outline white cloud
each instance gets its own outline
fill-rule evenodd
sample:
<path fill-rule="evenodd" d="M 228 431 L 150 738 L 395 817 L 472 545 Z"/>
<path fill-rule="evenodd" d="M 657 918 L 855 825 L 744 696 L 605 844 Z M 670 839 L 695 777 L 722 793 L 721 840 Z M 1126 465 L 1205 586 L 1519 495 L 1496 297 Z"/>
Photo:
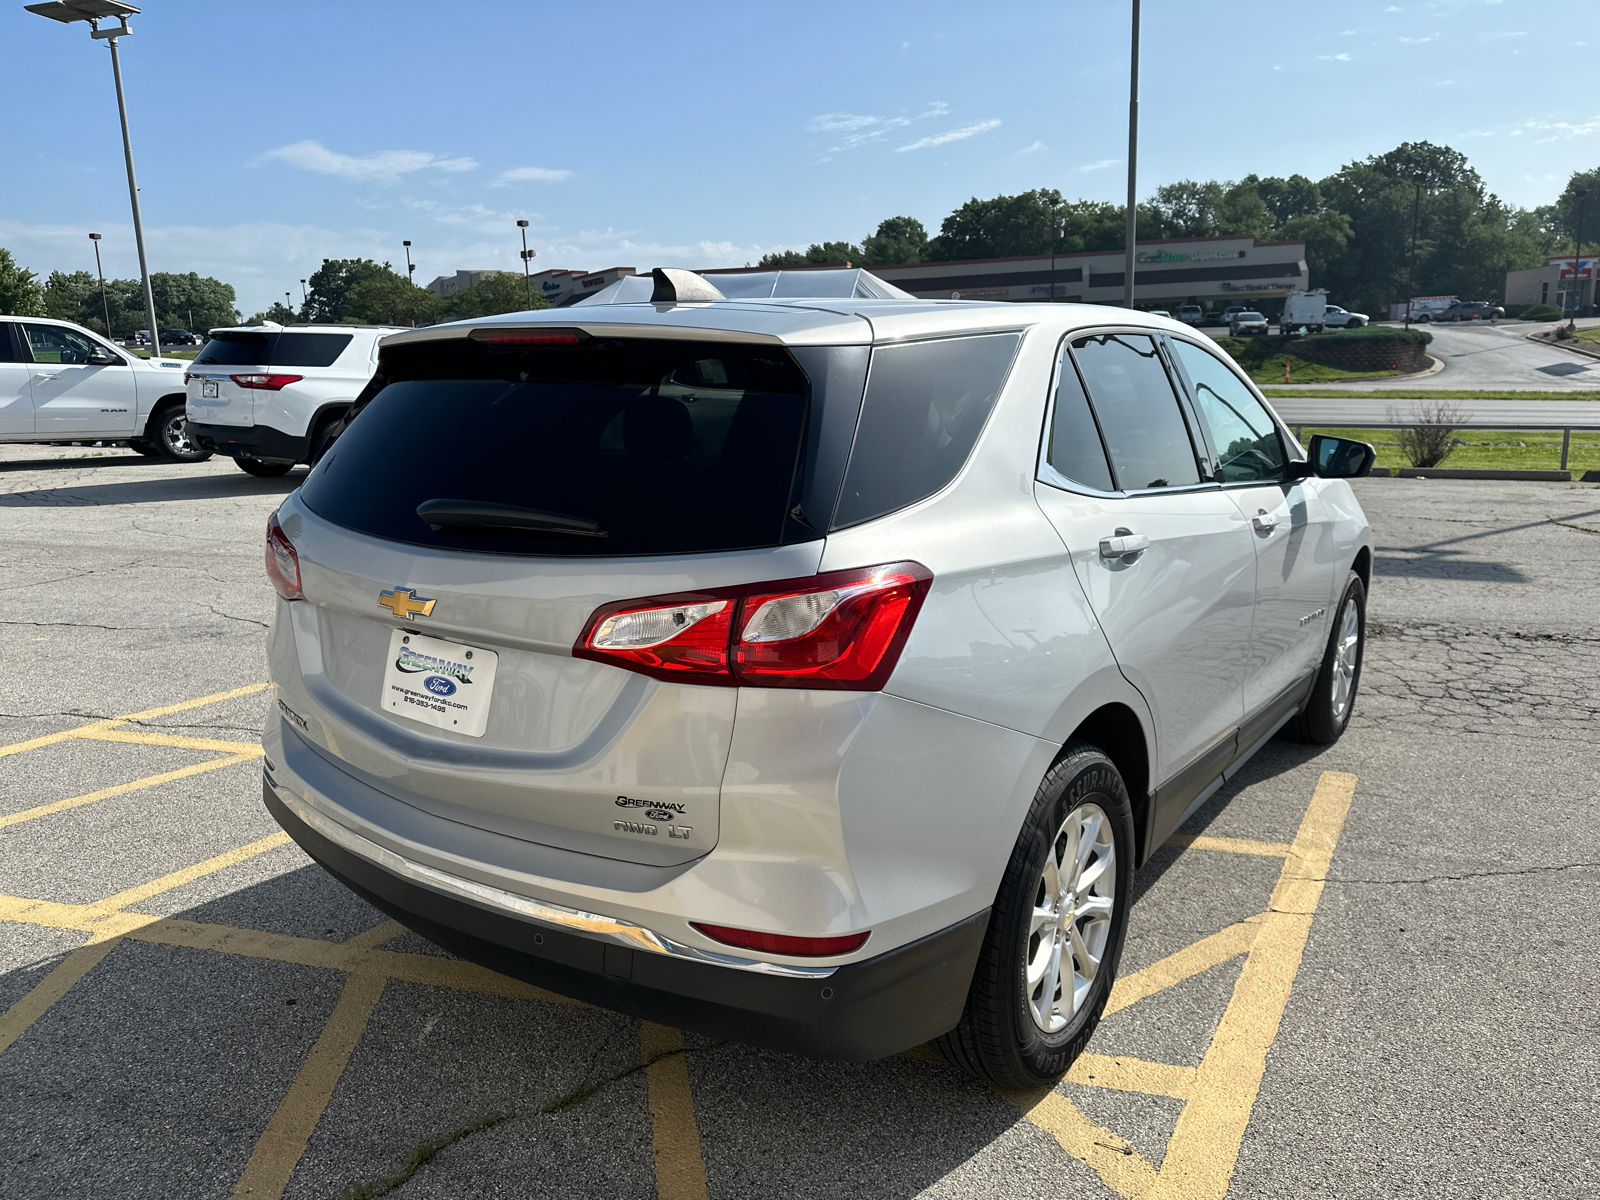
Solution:
<path fill-rule="evenodd" d="M 505 186 L 512 183 L 528 181 L 551 182 L 560 182 L 569 179 L 573 173 L 568 169 L 550 169 L 532 166 L 515 168 L 503 171 L 494 182 L 493 186 Z"/>
<path fill-rule="evenodd" d="M 1600 115 L 1596 115 L 1585 121 L 1576 123 L 1564 121 L 1548 121 L 1536 119 L 1528 119 L 1518 123 L 1520 127 L 1514 133 L 1528 132 L 1539 133 L 1546 135 L 1536 139 L 1536 145 L 1555 141 L 1594 135 L 1600 132 Z"/>
<path fill-rule="evenodd" d="M 934 147 L 969 138 L 993 130 L 1001 125 L 1002 121 L 997 118 L 972 123 L 935 135 L 928 136 L 911 143 L 898 147 L 896 152 L 905 152 Z"/>
<path fill-rule="evenodd" d="M 1477 35 L 1479 42 L 1491 42 L 1526 37 L 1526 31 L 1485 31 Z"/>
<path fill-rule="evenodd" d="M 1074 169 L 1081 173 L 1088 173 L 1106 169 L 1119 163 L 1123 160 L 1116 158 L 1107 158 L 1080 165 Z"/>
<path fill-rule="evenodd" d="M 1319 55 L 1318 58 L 1323 61 L 1335 61 L 1344 62 L 1351 61 L 1352 55 L 1348 53 L 1341 53 L 1336 55 Z"/>
<path fill-rule="evenodd" d="M 1398 40 L 1404 44 L 1424 44 L 1437 39 L 1440 35 L 1436 33 L 1423 37 L 1409 37 L 1401 36 Z"/>
<path fill-rule="evenodd" d="M 1019 154 L 1033 154 L 1039 152 L 1048 150 L 1048 146 L 1039 139 L 1018 151 Z"/>
<path fill-rule="evenodd" d="M 813 118 L 806 128 L 811 132 L 841 135 L 837 144 L 828 148 L 828 155 L 848 151 L 883 139 L 893 130 L 910 125 L 914 122 L 946 115 L 950 111 L 947 103 L 938 101 L 930 103 L 922 112 L 909 115 L 903 114 L 888 117 L 842 112 L 823 113 Z"/>
<path fill-rule="evenodd" d="M 365 155 L 349 155 L 330 150 L 316 140 L 307 140 L 278 147 L 263 154 L 257 161 L 281 161 L 304 171 L 360 181 L 391 183 L 406 175 L 425 170 L 437 170 L 454 173 L 475 170 L 479 164 L 471 157 L 445 157 L 429 152 L 409 150 L 387 150 Z"/>

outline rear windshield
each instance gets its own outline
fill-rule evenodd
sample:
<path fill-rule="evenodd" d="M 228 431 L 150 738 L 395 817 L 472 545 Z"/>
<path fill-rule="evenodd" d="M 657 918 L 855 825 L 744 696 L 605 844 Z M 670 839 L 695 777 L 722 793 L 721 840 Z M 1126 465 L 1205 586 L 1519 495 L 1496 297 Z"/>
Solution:
<path fill-rule="evenodd" d="M 229 331 L 213 334 L 196 358 L 196 364 L 227 366 L 272 366 L 327 367 L 332 365 L 354 338 L 349 334 L 294 332 L 239 332 Z"/>
<path fill-rule="evenodd" d="M 796 360 L 780 348 L 671 340 L 592 338 L 579 345 L 493 348 L 462 339 L 387 350 L 368 399 L 301 489 L 305 504 L 330 522 L 399 542 L 475 551 L 553 556 L 652 555 L 759 548 L 821 535 L 796 518 L 811 388 Z M 451 512 L 471 511 L 473 504 L 511 506 L 518 521 L 546 515 L 591 523 L 605 538 L 517 528 L 449 524 L 436 529 L 416 511 L 431 500 L 459 502 Z"/>

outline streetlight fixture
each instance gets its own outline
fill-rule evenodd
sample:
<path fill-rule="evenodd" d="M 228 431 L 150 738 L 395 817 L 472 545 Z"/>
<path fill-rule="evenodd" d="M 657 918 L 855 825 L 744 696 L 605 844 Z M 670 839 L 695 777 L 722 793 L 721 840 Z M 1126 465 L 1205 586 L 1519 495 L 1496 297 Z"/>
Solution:
<path fill-rule="evenodd" d="M 1140 10 L 1140 0 L 1132 0 L 1130 88 L 1128 131 L 1129 135 L 1124 286 L 1124 307 L 1132 309 L 1134 305 L 1134 280 L 1137 230 L 1136 181 L 1138 116 L 1138 89 Z"/>
<path fill-rule="evenodd" d="M 153 358 L 160 355 L 159 332 L 142 230 L 142 224 L 118 49 L 118 38 L 132 34 L 126 19 L 141 12 L 140 8 L 114 0 L 51 0 L 53 2 L 25 5 L 28 11 L 68 25 L 82 20 L 90 24 L 92 39 L 106 41 L 109 47 L 122 132 L 135 238 L 143 285 Z M 115 18 L 120 23 L 116 29 L 101 30 L 98 22 Z"/>
<path fill-rule="evenodd" d="M 1579 189 L 1574 193 L 1578 203 L 1577 218 L 1575 228 L 1575 251 L 1572 289 L 1576 291 L 1577 299 L 1569 316 L 1569 328 L 1575 330 L 1575 317 L 1583 306 L 1583 285 L 1580 277 L 1581 267 L 1581 238 L 1587 189 Z"/>
<path fill-rule="evenodd" d="M 108 339 L 113 336 L 109 316 L 109 310 L 105 280 L 99 247 L 101 234 L 92 232 L 88 234 L 94 247 L 103 305 L 106 335 Z"/>
<path fill-rule="evenodd" d="M 536 252 L 527 248 L 526 231 L 529 225 L 529 221 L 525 219 L 519 219 L 516 223 L 521 234 L 522 242 L 521 258 L 524 265 L 526 298 L 530 310 L 532 306 L 530 260 L 536 256 Z"/>
<path fill-rule="evenodd" d="M 402 244 L 405 249 L 406 258 L 408 270 L 408 282 L 414 286 L 414 264 L 412 263 L 410 251 L 412 244 L 411 240 L 403 240 Z"/>
<path fill-rule="evenodd" d="M 308 294 L 307 285 L 308 281 L 305 279 L 301 279 L 300 282 L 302 286 L 303 300 L 303 306 L 308 304 Z"/>

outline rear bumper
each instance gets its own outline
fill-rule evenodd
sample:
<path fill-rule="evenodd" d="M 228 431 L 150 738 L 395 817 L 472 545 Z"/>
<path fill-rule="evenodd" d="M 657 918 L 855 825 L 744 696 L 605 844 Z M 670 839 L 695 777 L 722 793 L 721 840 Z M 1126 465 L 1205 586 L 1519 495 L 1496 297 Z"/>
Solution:
<path fill-rule="evenodd" d="M 959 1019 L 988 922 L 987 909 L 938 932 L 878 956 L 811 977 L 763 974 L 632 948 L 531 919 L 526 920 L 414 882 L 333 841 L 296 815 L 264 780 L 264 801 L 271 814 L 307 853 L 356 894 L 454 954 L 504 974 L 589 1003 L 698 1033 L 821 1059 L 860 1061 L 888 1056 L 949 1031 Z"/>
<path fill-rule="evenodd" d="M 203 424 L 190 421 L 189 426 L 191 436 L 195 437 L 203 448 L 232 457 L 244 456 L 253 458 L 291 460 L 298 463 L 306 461 L 309 453 L 309 437 L 287 434 L 268 426 L 239 426 Z"/>

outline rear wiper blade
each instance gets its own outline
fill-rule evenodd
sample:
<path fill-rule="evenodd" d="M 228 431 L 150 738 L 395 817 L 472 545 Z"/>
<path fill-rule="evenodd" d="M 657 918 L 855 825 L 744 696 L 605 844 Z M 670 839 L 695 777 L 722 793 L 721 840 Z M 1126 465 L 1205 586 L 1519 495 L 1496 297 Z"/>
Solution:
<path fill-rule="evenodd" d="M 482 501 L 440 498 L 427 501 L 417 507 L 416 514 L 436 531 L 446 528 L 462 528 L 507 529 L 547 535 L 597 539 L 609 539 L 609 532 L 600 528 L 597 521 L 525 507 Z"/>

